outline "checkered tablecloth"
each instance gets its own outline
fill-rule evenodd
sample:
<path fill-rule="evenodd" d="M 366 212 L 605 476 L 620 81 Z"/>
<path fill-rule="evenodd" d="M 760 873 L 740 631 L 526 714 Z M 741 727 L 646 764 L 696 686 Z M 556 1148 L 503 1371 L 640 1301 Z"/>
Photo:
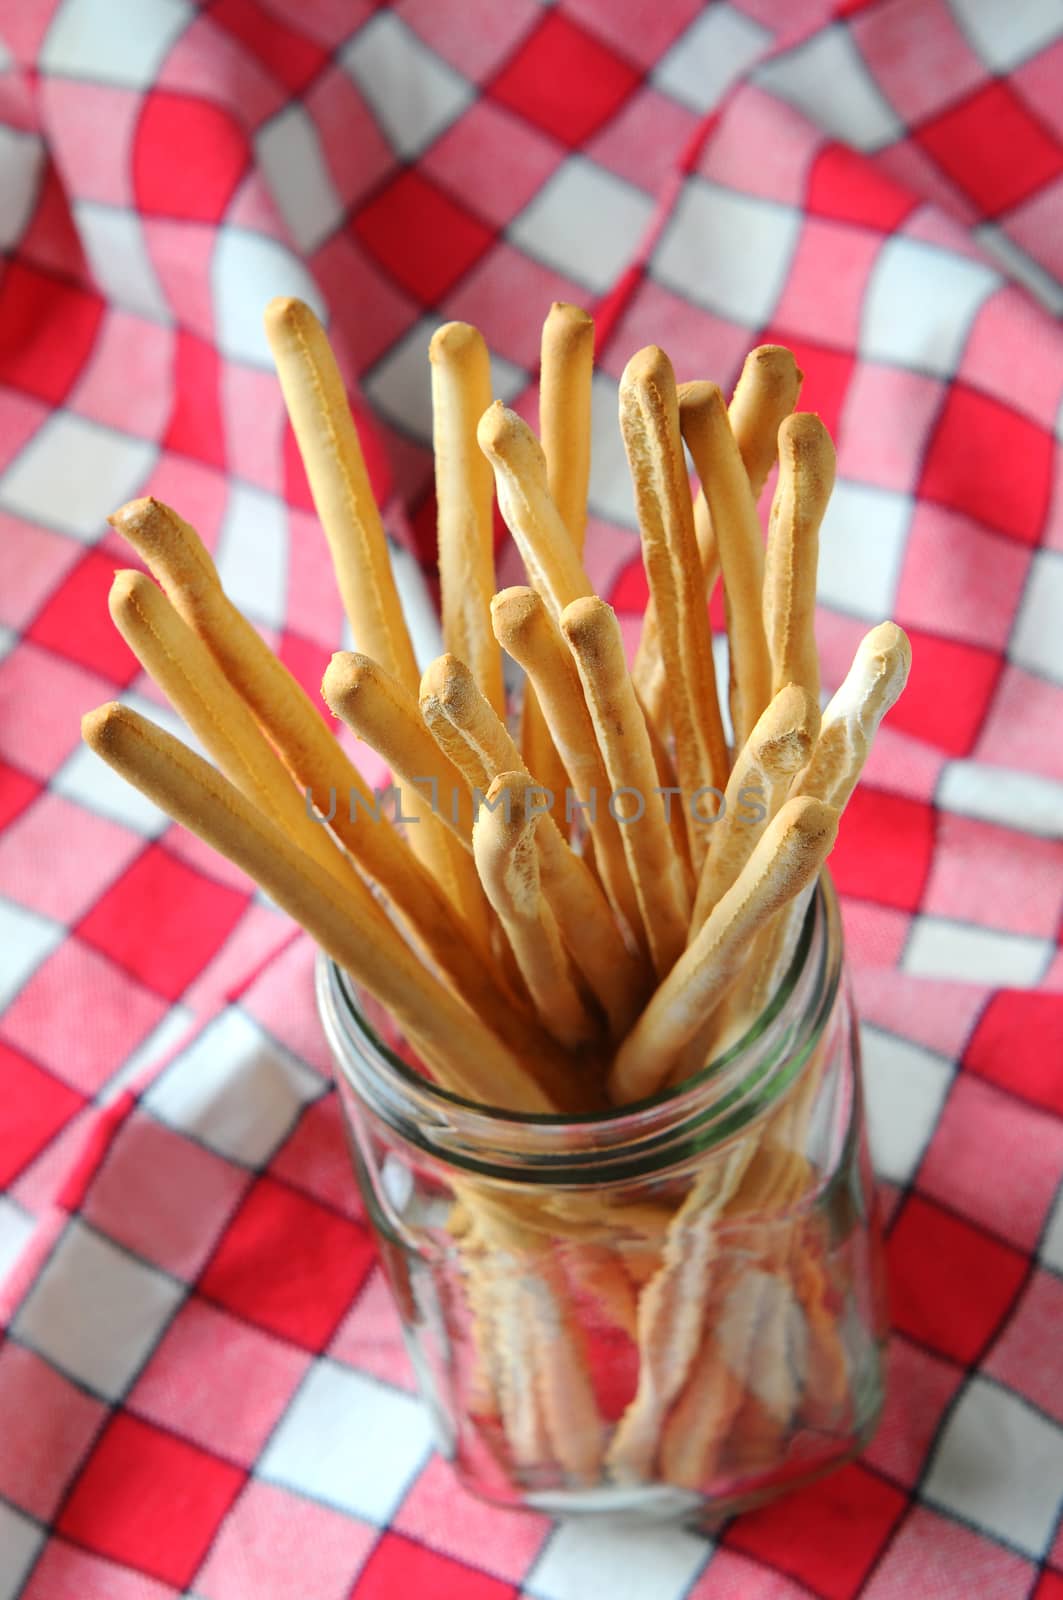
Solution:
<path fill-rule="evenodd" d="M 1063 475 L 1060 471 L 1063 275 L 1063 29 L 1053 0 L 559 0 L 0 0 L 0 1303 L 0 1600 L 389 1600 L 408 1593 L 466 1600 L 732 1600 L 1063 1597 Z M 863 1020 L 873 1143 L 886 1205 L 895 1332 L 887 1416 L 860 1463 L 707 1539 L 492 1512 L 460 1494 L 435 1455 L 353 1185 L 311 994 L 312 949 L 241 877 L 120 785 L 77 742 L 80 712 L 116 695 L 164 716 L 106 613 L 112 569 L 134 563 L 103 520 L 124 498 L 150 492 L 178 506 L 214 550 L 227 588 L 311 689 L 341 634 L 340 608 L 259 326 L 266 299 L 294 291 L 326 313 L 365 426 L 372 471 L 397 535 L 431 572 L 433 530 L 426 338 L 441 319 L 475 319 L 494 348 L 496 391 L 530 415 L 539 323 L 553 297 L 593 306 L 601 329 L 588 561 L 593 581 L 633 623 L 646 597 L 615 418 L 614 381 L 634 348 L 659 341 L 684 377 L 733 381 L 745 350 L 766 338 L 792 346 L 807 376 L 801 404 L 822 414 L 839 442 L 839 482 L 823 536 L 819 633 L 827 684 L 836 684 L 869 623 L 894 615 L 914 641 L 913 679 L 882 733 L 834 855 Z"/>

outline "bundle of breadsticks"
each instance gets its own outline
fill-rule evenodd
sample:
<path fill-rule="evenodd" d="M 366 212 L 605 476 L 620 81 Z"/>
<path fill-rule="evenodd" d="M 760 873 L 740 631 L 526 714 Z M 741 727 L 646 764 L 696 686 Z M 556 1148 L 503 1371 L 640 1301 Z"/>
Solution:
<path fill-rule="evenodd" d="M 818 417 L 793 412 L 802 376 L 787 350 L 767 345 L 751 352 L 729 405 L 708 381 L 677 385 L 668 356 L 653 346 L 632 357 L 619 384 L 620 426 L 632 478 L 650 599 L 630 671 L 618 617 L 595 593 L 584 566 L 594 322 L 575 306 L 553 305 L 543 328 L 539 434 L 492 396 L 488 350 L 476 328 L 450 322 L 430 344 L 444 654 L 419 671 L 343 383 L 323 329 L 305 304 L 287 298 L 269 304 L 265 327 L 357 650 L 334 655 L 321 686 L 329 710 L 384 758 L 394 779 L 387 810 L 302 689 L 226 596 L 208 550 L 177 513 L 152 498 L 129 503 L 110 518 L 149 570 L 117 572 L 109 601 L 116 626 L 208 754 L 208 760 L 131 709 L 109 703 L 83 719 L 89 746 L 173 817 L 247 871 L 388 1014 L 428 1075 L 452 1094 L 522 1114 L 606 1113 L 676 1087 L 757 1019 L 791 963 L 814 889 L 877 726 L 906 681 L 909 645 L 892 622 L 872 628 L 823 714 L 813 625 L 818 533 L 834 478 L 833 446 Z M 769 1209 L 784 1215 L 818 1180 L 804 1140 L 817 1080 L 815 1064 L 755 1137 L 640 1197 L 536 1188 L 533 1200 L 464 1179 L 456 1183 L 447 1243 L 464 1312 L 464 1403 L 526 1483 L 660 1480 L 698 1489 L 723 1471 L 751 1473 L 798 1419 L 822 1429 L 844 1417 L 848 1380 L 821 1249 L 785 1229 L 753 1251 L 757 1271 L 713 1270 L 721 1236 Z M 636 1355 L 629 1392 L 609 1395 L 588 1328 L 607 1329 Z M 529 581 L 495 592 L 494 521 L 496 499 Z M 718 581 L 725 605 L 728 683 L 719 694 L 708 603 Z M 778 463 L 765 549 L 757 502 Z M 522 669 L 520 726 L 511 728 L 506 683 Z M 794 1315 L 802 1317 L 803 1377 L 787 1354 Z M 693 498 L 685 449 L 700 485 Z"/>

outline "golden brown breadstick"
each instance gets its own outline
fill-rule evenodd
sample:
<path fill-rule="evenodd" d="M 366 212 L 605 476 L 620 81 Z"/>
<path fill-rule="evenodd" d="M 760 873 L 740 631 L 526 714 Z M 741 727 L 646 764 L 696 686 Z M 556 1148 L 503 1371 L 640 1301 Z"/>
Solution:
<path fill-rule="evenodd" d="M 314 819 L 288 772 L 210 652 L 150 578 L 137 570 L 116 571 L 108 599 L 111 618 L 131 649 L 227 778 L 324 868 L 345 884 L 355 869 L 327 829 Z"/>
<path fill-rule="evenodd" d="M 490 628 L 489 605 L 495 589 L 493 524 L 494 488 L 492 472 L 477 444 L 477 423 L 492 401 L 490 358 L 482 334 L 465 322 L 450 322 L 437 329 L 430 342 L 439 574 L 444 648 L 468 664 L 486 698 L 500 716 L 506 715 L 500 652 Z"/>
<path fill-rule="evenodd" d="M 678 391 L 681 432 L 693 459 L 710 514 L 723 581 L 730 664 L 730 708 L 735 747 L 742 746 L 772 693 L 771 673 L 761 608 L 764 567 L 763 539 L 755 501 L 741 455 L 732 433 L 723 396 L 716 385 L 698 382 L 684 385 Z"/>
<path fill-rule="evenodd" d="M 475 861 L 488 899 L 500 919 L 543 1026 L 565 1047 L 574 1048 L 595 1036 L 595 1023 L 581 996 L 553 914 L 542 893 L 535 833 L 542 818 L 528 803 L 528 792 L 536 787 L 524 772 L 501 773 L 490 785 L 472 831 Z"/>
<path fill-rule="evenodd" d="M 695 897 L 688 943 L 695 937 L 715 904 L 732 885 L 757 843 L 762 826 L 776 813 L 794 774 L 807 763 L 819 725 L 819 708 L 807 692 L 792 684 L 777 693 L 757 722 L 744 746 L 738 751 L 725 793 L 722 814 L 716 824 Z"/>
<path fill-rule="evenodd" d="M 431 874 L 406 846 L 382 813 L 374 796 L 298 683 L 224 594 L 211 558 L 192 528 L 161 502 L 146 499 L 128 503 L 110 518 L 111 523 L 141 555 L 180 616 L 202 640 L 272 742 L 303 796 L 309 795 L 363 872 L 383 890 L 413 933 L 469 1000 L 475 963 L 486 959 L 487 937 L 481 923 L 468 921 Z M 423 824 L 412 824 L 409 835 L 416 838 Z"/>
<path fill-rule="evenodd" d="M 619 823 L 628 867 L 657 976 L 664 977 L 685 943 L 689 901 L 682 867 L 674 850 L 662 797 L 657 793 L 658 779 L 648 732 L 626 668 L 619 625 L 612 609 L 596 596 L 576 601 L 561 614 L 561 629 L 576 663 L 611 789 L 610 803 Z"/>
<path fill-rule="evenodd" d="M 494 471 L 500 509 L 516 544 L 533 586 L 539 591 L 555 618 L 572 599 L 594 592 L 569 533 L 548 491 L 546 461 L 538 441 L 523 419 L 497 401 L 485 413 L 478 426 L 478 442 Z"/>
<path fill-rule="evenodd" d="M 594 321 L 586 311 L 569 303 L 554 302 L 543 326 L 541 348 L 539 430 L 547 467 L 549 492 L 578 554 L 583 550 L 586 528 L 591 442 L 591 403 L 594 350 Z"/>
<path fill-rule="evenodd" d="M 392 773 L 413 788 L 430 791 L 433 811 L 452 831 L 466 850 L 471 852 L 473 816 L 471 795 L 463 774 L 446 757 L 424 723 L 416 698 L 371 658 L 356 652 L 334 652 L 322 681 L 322 696 L 332 712 L 383 757 Z"/>
<path fill-rule="evenodd" d="M 779 476 L 771 511 L 763 588 L 763 618 L 772 671 L 772 693 L 791 681 L 805 688 L 819 701 L 820 677 L 814 627 L 819 530 L 834 482 L 836 452 L 821 419 L 811 413 L 799 413 L 784 420 L 779 432 Z"/>
<path fill-rule="evenodd" d="M 533 687 L 578 803 L 583 807 L 595 849 L 596 864 L 612 906 L 644 948 L 644 936 L 638 904 L 628 869 L 620 830 L 608 807 L 610 787 L 574 660 L 540 596 L 530 587 L 511 587 L 494 596 L 491 607 L 492 624 L 499 643 L 524 670 Z M 542 782 L 541 776 L 529 759 L 525 765 Z"/>
<path fill-rule="evenodd" d="M 96 753 L 175 819 L 251 875 L 354 979 L 390 1010 L 446 1088 L 477 1101 L 523 1111 L 548 1112 L 556 1108 L 517 1055 L 506 1047 L 475 1012 L 466 1007 L 426 970 L 357 878 L 343 888 L 205 761 L 154 724 L 125 707 L 111 702 L 84 716 L 83 737 Z"/>
<path fill-rule="evenodd" d="M 632 678 L 644 712 L 655 728 L 663 734 L 668 724 L 667 680 L 661 655 L 656 609 L 651 596 L 647 603 L 632 671 Z M 704 493 L 699 489 L 693 508 L 695 534 L 704 582 L 706 606 L 710 602 L 720 571 L 715 535 Z"/>
<path fill-rule="evenodd" d="M 613 1038 L 621 1037 L 642 1000 L 644 984 L 640 963 L 625 945 L 602 892 L 585 861 L 573 852 L 548 811 L 536 835 L 542 884 L 568 952 L 606 1014 Z M 512 738 L 480 694 L 468 668 L 448 655 L 429 665 L 422 681 L 420 705 L 426 722 L 443 751 L 464 774 L 473 791 L 485 795 L 490 783 L 501 773 L 515 771 L 527 773 Z"/>
<path fill-rule="evenodd" d="M 792 794 L 810 795 L 842 809 L 853 792 L 879 724 L 902 692 L 909 674 L 912 648 L 904 631 L 892 622 L 884 622 L 871 629 L 858 646 L 850 671 L 823 713 L 819 736 L 807 767 L 799 775 L 792 786 Z"/>
<path fill-rule="evenodd" d="M 725 786 L 729 767 L 716 690 L 711 637 L 679 425 L 678 402 L 673 371 L 667 357 L 656 347 L 648 347 L 629 360 L 620 383 L 621 428 L 634 486 L 647 575 L 656 610 L 662 659 L 667 677 L 669 713 L 675 742 L 677 775 L 684 794 L 693 865 L 699 871 L 707 846 L 706 830 L 695 821 L 691 806 L 704 788 Z"/>
<path fill-rule="evenodd" d="M 413 691 L 418 679 L 414 655 L 391 568 L 386 539 L 340 374 L 325 332 L 310 307 L 295 298 L 276 298 L 265 308 L 265 329 L 317 511 L 330 549 L 339 589 L 357 648 L 370 655 Z"/>
<path fill-rule="evenodd" d="M 823 713 L 819 735 L 808 766 L 791 782 L 790 797 L 811 796 L 842 810 L 857 783 L 878 725 L 903 690 L 910 669 L 911 647 L 903 631 L 890 621 L 874 627 L 861 641 L 848 675 Z M 760 1014 L 788 970 L 802 930 L 812 892 L 811 885 L 758 935 L 745 972 L 725 1005 L 729 1025 L 740 1027 Z"/>
<path fill-rule="evenodd" d="M 617 1054 L 610 1077 L 610 1092 L 615 1104 L 624 1104 L 654 1093 L 667 1079 L 678 1056 L 736 977 L 751 940 L 768 919 L 816 876 L 835 840 L 839 812 L 820 801 L 803 798 L 788 801 L 766 828 L 738 878 L 714 908 L 699 933 L 657 991 Z"/>
<path fill-rule="evenodd" d="M 662 1425 L 672 1402 L 682 1390 L 704 1339 L 709 1287 L 717 1249 L 716 1230 L 719 1215 L 736 1190 L 752 1154 L 752 1140 L 735 1147 L 716 1170 L 715 1162 L 697 1178 L 668 1226 L 657 1270 L 640 1292 L 638 1306 L 639 1373 L 636 1392 L 618 1425 L 606 1456 L 611 1470 L 620 1481 L 639 1481 L 651 1473 Z"/>
<path fill-rule="evenodd" d="M 763 345 L 753 349 L 747 356 L 728 409 L 730 424 L 746 469 L 754 499 L 759 498 L 778 453 L 778 431 L 783 421 L 794 409 L 804 376 L 790 351 L 781 346 Z"/>

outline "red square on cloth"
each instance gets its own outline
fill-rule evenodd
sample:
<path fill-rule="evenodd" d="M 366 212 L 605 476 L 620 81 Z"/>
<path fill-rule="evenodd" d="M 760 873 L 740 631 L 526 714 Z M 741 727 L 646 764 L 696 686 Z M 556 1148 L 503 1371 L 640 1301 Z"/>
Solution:
<path fill-rule="evenodd" d="M 639 81 L 639 72 L 594 36 L 552 9 L 541 24 L 514 54 L 488 88 L 491 97 L 572 148 L 581 145 L 611 117 Z"/>
<path fill-rule="evenodd" d="M 85 1103 L 84 1098 L 64 1083 L 42 1069 L 20 1052 L 0 1041 L 0 1081 L 3 1097 L 3 1137 L 0 1141 L 0 1190 L 7 1188 L 15 1178 Z"/>
<path fill-rule="evenodd" d="M 310 1359 L 304 1352 L 251 1326 L 193 1296 L 182 1306 L 161 1339 L 128 1399 L 132 1410 L 163 1427 L 179 1433 L 207 1449 L 217 1448 L 251 1468 L 304 1376 Z"/>
<path fill-rule="evenodd" d="M 391 1531 L 384 1533 L 363 1571 L 357 1586 L 357 1600 L 394 1600 L 401 1594 L 432 1596 L 430 1600 L 511 1600 L 518 1592 L 515 1587 L 415 1543 Z"/>
<path fill-rule="evenodd" d="M 374 197 L 354 219 L 352 230 L 389 274 L 420 301 L 428 305 L 441 298 L 484 252 L 494 236 L 492 230 L 435 184 L 413 169 L 407 169 Z"/>
<path fill-rule="evenodd" d="M 1032 1276 L 1012 1317 L 985 1364 L 985 1370 L 1063 1424 L 1063 1392 L 1060 1387 L 1055 1355 L 1063 1322 L 1063 1281 L 1052 1272 L 1037 1270 Z"/>
<path fill-rule="evenodd" d="M 872 228 L 884 233 L 892 232 L 918 203 L 917 196 L 873 166 L 870 161 L 843 145 L 829 142 L 815 159 L 809 176 L 805 204 L 811 213 Z"/>
<path fill-rule="evenodd" d="M 111 1145 L 106 1159 L 92 1180 L 81 1209 L 82 1215 L 105 1235 L 185 1280 L 195 1278 L 247 1183 L 246 1172 L 137 1110 L 126 1120 Z"/>
<path fill-rule="evenodd" d="M 77 930 L 81 938 L 168 999 L 177 999 L 225 941 L 246 909 L 249 897 L 200 876 L 157 845 L 152 845 L 82 921 Z"/>
<path fill-rule="evenodd" d="M 823 1600 L 850 1600 L 857 1592 L 907 1503 L 902 1492 L 855 1463 L 816 1484 L 800 1490 L 773 1505 L 737 1518 L 727 1529 L 723 1542 L 798 1579 Z"/>
<path fill-rule="evenodd" d="M 1001 657 L 992 651 L 911 628 L 907 628 L 912 647 L 912 666 L 906 689 L 890 713 L 892 726 L 937 746 L 952 756 L 969 755 L 984 725 L 988 707 L 1002 668 Z"/>
<path fill-rule="evenodd" d="M 934 817 L 932 809 L 921 801 L 859 785 L 849 801 L 839 829 L 838 840 L 831 857 L 831 872 L 842 894 L 857 896 L 910 912 L 918 909 L 929 869 L 933 846 Z"/>
<path fill-rule="evenodd" d="M 221 106 L 206 99 L 155 88 L 144 100 L 132 156 L 136 208 L 146 214 L 189 221 L 216 222 L 222 218 L 249 164 L 250 151 L 246 133 L 234 116 Z"/>
<path fill-rule="evenodd" d="M 1037 1569 L 1034 1564 L 997 1543 L 995 1539 L 921 1505 L 914 1505 L 897 1532 L 864 1593 L 866 1600 L 892 1600 L 896 1596 L 933 1596 L 933 1600 L 1001 1600 L 1028 1594 Z"/>
<path fill-rule="evenodd" d="M 919 489 L 920 496 L 943 504 L 1028 544 L 1037 544 L 1048 509 L 1053 469 L 1052 435 L 1016 411 L 958 382 L 952 387 L 929 448 Z"/>
<path fill-rule="evenodd" d="M 910 524 L 893 614 L 906 626 L 914 625 L 1003 650 L 1012 627 L 1031 559 L 1030 551 L 1018 542 L 987 530 L 982 524 L 934 503 L 917 502 Z"/>
<path fill-rule="evenodd" d="M 1034 1251 L 1063 1176 L 1063 1122 L 1017 1100 L 977 1077 L 961 1072 L 955 1081 L 919 1171 L 920 1191 L 1028 1251 Z M 994 1182 L 986 1184 L 985 1175 L 992 1169 Z M 1063 1011 L 1063 998 L 1056 996 L 1057 1006 Z"/>
<path fill-rule="evenodd" d="M 365 1522 L 268 1483 L 252 1480 L 227 1518 L 196 1581 L 196 1594 L 204 1600 L 232 1600 L 236 1595 L 271 1600 L 345 1600 L 375 1540 L 377 1530 Z M 395 1597 L 413 1592 L 401 1584 Z"/>
<path fill-rule="evenodd" d="M 20 1600 L 84 1600 L 97 1596 L 112 1600 L 179 1600 L 178 1591 L 129 1568 L 90 1554 L 54 1534 L 42 1551 L 26 1588 L 20 1592 Z"/>
<path fill-rule="evenodd" d="M 0 282 L 0 382 L 54 405 L 60 405 L 85 364 L 94 343 L 104 308 L 101 296 L 15 260 L 11 260 Z"/>
<path fill-rule="evenodd" d="M 890 1338 L 887 1356 L 886 1399 L 879 1428 L 863 1457 L 870 1465 L 906 1486 L 914 1486 L 924 1469 L 927 1454 L 944 1416 L 966 1375 L 960 1367 L 914 1344 L 895 1331 Z"/>
<path fill-rule="evenodd" d="M 0 1414 L 3 1418 L 3 1446 L 0 1450 L 0 1494 L 20 1509 L 45 1522 L 53 1515 L 68 1481 L 105 1416 L 106 1406 L 82 1391 L 32 1351 L 9 1340 L 0 1347 Z"/>
<path fill-rule="evenodd" d="M 500 228 L 506 225 L 529 201 L 556 168 L 564 155 L 555 142 L 504 107 L 486 98 L 478 100 L 431 145 L 420 164 L 429 175 L 453 191 L 466 194 L 476 213 Z M 505 148 L 505 162 L 497 160 L 498 149 Z"/>
<path fill-rule="evenodd" d="M 272 1178 L 263 1177 L 253 1186 L 200 1280 L 201 1293 L 253 1323 L 309 1349 L 320 1350 L 330 1339 L 375 1261 L 375 1249 L 365 1228 L 336 1214 Z"/>
<path fill-rule="evenodd" d="M 41 791 L 41 786 L 32 779 L 5 763 L 0 762 L 0 829 L 5 829 L 30 803 Z"/>
<path fill-rule="evenodd" d="M 1036 1105 L 1063 1116 L 1063 1072 L 1059 1069 L 1063 1056 L 1063 1005 L 1058 994 L 1021 990 L 1004 990 L 995 994 L 987 1005 L 965 1053 L 963 1066 Z"/>
<path fill-rule="evenodd" d="M 452 1467 L 437 1454 L 433 1454 L 406 1496 L 393 1519 L 393 1527 L 434 1550 L 470 1564 L 487 1568 L 496 1577 L 520 1584 L 549 1535 L 552 1526 L 546 1517 L 527 1511 L 510 1514 L 470 1496 L 463 1499 L 461 1517 L 454 1516 L 454 1484 Z"/>
<path fill-rule="evenodd" d="M 993 82 L 979 92 L 925 124 L 917 132 L 916 139 L 958 186 L 970 195 L 984 214 L 993 216 L 1016 205 L 1063 171 L 1063 151 L 1006 84 Z"/>
<path fill-rule="evenodd" d="M 891 1232 L 887 1244 L 892 1319 L 897 1328 L 955 1360 L 966 1363 L 974 1361 L 1005 1317 L 1025 1276 L 1028 1264 L 1024 1255 L 915 1193 L 910 1196 Z"/>
<path fill-rule="evenodd" d="M 324 49 L 293 26 L 285 24 L 279 16 L 270 14 L 252 0 L 209 0 L 203 12 L 214 23 L 233 35 L 243 49 L 256 57 L 271 74 L 297 93 L 304 89 L 328 58 Z"/>
<path fill-rule="evenodd" d="M 116 1414 L 93 1452 L 59 1518 L 58 1529 L 96 1552 L 145 1571 L 180 1588 L 189 1584 L 220 1523 L 245 1482 L 245 1474 L 227 1462 L 130 1415 Z"/>
<path fill-rule="evenodd" d="M 60 655 L 105 676 L 121 687 L 128 686 L 141 670 L 137 659 L 112 621 L 108 609 L 108 596 L 115 573 L 114 558 L 91 549 L 45 604 L 27 632 L 27 637 Z"/>
<path fill-rule="evenodd" d="M 161 1020 L 167 1008 L 164 1001 L 74 936 L 69 936 L 37 969 L 0 1020 L 0 1032 L 7 1041 L 43 1062 L 58 1076 L 85 1093 L 95 1093 Z"/>

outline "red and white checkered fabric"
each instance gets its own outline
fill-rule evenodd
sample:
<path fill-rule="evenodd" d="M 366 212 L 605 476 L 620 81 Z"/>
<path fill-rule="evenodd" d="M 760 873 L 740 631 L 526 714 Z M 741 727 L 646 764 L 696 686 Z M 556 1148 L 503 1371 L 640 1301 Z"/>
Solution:
<path fill-rule="evenodd" d="M 1063 338 L 1063 29 L 1053 0 L 669 0 L 396 0 L 9 0 L 0 6 L 0 1121 L 0 1600 L 342 1600 L 443 1599 L 621 1600 L 1063 1596 L 1063 472 Z M 132 560 L 103 519 L 123 499 L 149 491 L 179 506 L 215 551 L 226 585 L 312 689 L 341 633 L 340 609 L 259 327 L 262 304 L 275 293 L 299 292 L 326 312 L 361 411 L 374 477 L 432 566 L 427 333 L 441 319 L 474 318 L 495 350 L 497 392 L 527 409 L 541 316 L 554 296 L 595 307 L 601 335 L 588 565 L 597 586 L 634 620 L 645 598 L 612 391 L 626 356 L 649 340 L 669 348 L 681 376 L 733 381 L 745 350 L 766 338 L 792 345 L 807 376 L 801 404 L 822 414 L 839 442 L 839 482 L 823 539 L 819 633 L 827 683 L 836 684 L 868 623 L 892 614 L 912 635 L 916 665 L 848 813 L 834 860 L 862 1008 L 874 1147 L 887 1201 L 894 1324 L 888 1414 L 862 1462 L 718 1535 L 610 1530 L 486 1510 L 457 1491 L 429 1438 L 349 1171 L 310 991 L 311 950 L 242 878 L 119 784 L 77 742 L 80 712 L 117 694 L 155 710 L 157 698 L 106 616 L 111 570 Z"/>

